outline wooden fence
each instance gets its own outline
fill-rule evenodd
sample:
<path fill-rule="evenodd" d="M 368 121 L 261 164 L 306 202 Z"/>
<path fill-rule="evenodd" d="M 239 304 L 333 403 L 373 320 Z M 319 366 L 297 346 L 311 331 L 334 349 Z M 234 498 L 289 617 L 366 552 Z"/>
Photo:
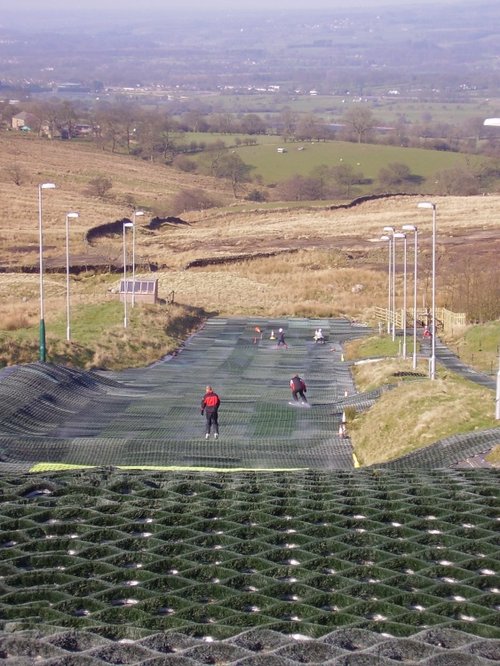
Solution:
<path fill-rule="evenodd" d="M 436 308 L 436 328 L 447 333 L 452 333 L 458 329 L 466 326 L 466 317 L 465 313 L 456 313 L 444 308 Z M 396 328 L 402 328 L 404 320 L 404 309 L 399 309 L 393 312 L 385 308 L 375 307 L 375 314 L 377 321 L 384 322 L 388 325 L 394 324 Z M 431 315 L 429 309 L 417 309 L 417 324 L 430 325 Z M 413 327 L 413 308 L 408 310 L 406 319 L 407 327 Z"/>

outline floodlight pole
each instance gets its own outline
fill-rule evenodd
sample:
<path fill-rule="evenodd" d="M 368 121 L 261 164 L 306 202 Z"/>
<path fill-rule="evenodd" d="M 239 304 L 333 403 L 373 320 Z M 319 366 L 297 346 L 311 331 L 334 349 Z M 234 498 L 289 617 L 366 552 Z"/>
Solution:
<path fill-rule="evenodd" d="M 436 344 L 435 338 L 436 330 L 435 320 L 436 316 L 436 204 L 431 202 L 421 202 L 416 205 L 420 208 L 432 209 L 432 302 L 431 306 L 432 310 L 431 337 L 431 354 L 429 371 L 430 379 L 435 380 L 436 376 L 435 372 L 436 362 L 435 354 Z"/>
<path fill-rule="evenodd" d="M 66 234 L 66 325 L 67 323 L 66 332 L 66 338 L 69 343 L 71 338 L 70 321 L 70 281 L 69 276 L 70 272 L 69 255 L 69 219 L 75 219 L 79 217 L 79 213 L 75 212 L 70 212 L 66 214 L 65 232 Z"/>
<path fill-rule="evenodd" d="M 496 399 L 495 414 L 495 418 L 496 420 L 500 420 L 500 355 L 499 357 L 499 366 L 497 374 L 496 389 Z"/>
<path fill-rule="evenodd" d="M 405 251 L 406 249 L 406 235 L 400 232 L 394 232 L 393 235 L 393 292 L 394 315 L 396 311 L 395 306 L 395 281 L 396 259 L 396 239 L 404 239 L 405 245 Z M 395 340 L 396 318 L 394 316 L 393 332 L 392 339 Z M 405 331 L 405 314 L 402 323 L 403 328 Z M 406 281 L 406 277 L 404 274 L 404 284 Z M 404 335 L 404 344 L 406 343 L 405 338 L 405 332 Z"/>
<path fill-rule="evenodd" d="M 38 216 L 39 238 L 39 293 L 40 311 L 39 334 L 39 359 L 42 363 L 46 362 L 46 334 L 44 314 L 44 284 L 43 279 L 44 275 L 43 252 L 43 236 L 42 213 L 42 190 L 47 189 L 54 189 L 56 186 L 52 183 L 42 183 L 38 185 Z"/>
<path fill-rule="evenodd" d="M 402 229 L 406 231 L 414 231 L 414 274 L 413 297 L 413 369 L 416 370 L 417 366 L 417 283 L 418 267 L 417 269 L 418 261 L 417 259 L 418 255 L 418 228 L 414 225 L 403 225 Z"/>
<path fill-rule="evenodd" d="M 394 259 L 395 254 L 394 249 L 394 238 L 395 228 L 392 226 L 386 226 L 382 229 L 390 235 L 382 237 L 383 240 L 388 239 L 389 243 L 389 267 L 388 304 L 388 311 L 390 314 L 390 323 L 388 320 L 388 334 L 392 333 L 392 339 L 395 340 L 395 325 L 394 320 L 395 316 L 394 279 L 395 264 Z"/>
<path fill-rule="evenodd" d="M 403 238 L 404 246 L 404 253 L 403 276 L 404 274 L 403 283 L 403 354 L 403 359 L 406 359 L 407 345 L 407 280 L 407 238 L 405 233 Z"/>
<path fill-rule="evenodd" d="M 499 368 L 497 373 L 496 390 L 495 418 L 496 420 L 500 420 L 500 355 L 499 357 Z M 500 127 L 500 118 L 489 118 L 484 120 L 483 124 L 486 126 Z"/>
<path fill-rule="evenodd" d="M 396 239 L 395 234 L 393 231 L 392 240 L 392 251 L 393 255 L 392 264 L 392 327 L 391 331 L 392 335 L 392 341 L 395 341 L 396 323 L 396 300 L 395 296 L 396 288 Z"/>
<path fill-rule="evenodd" d="M 391 300 L 391 264 L 392 254 L 391 243 L 392 237 L 387 235 L 382 235 L 380 238 L 381 241 L 388 242 L 388 295 L 387 320 L 387 334 L 390 334 L 390 329 L 391 325 L 390 322 Z"/>
<path fill-rule="evenodd" d="M 123 224 L 122 232 L 123 236 L 123 284 L 124 306 L 124 316 L 123 325 L 126 329 L 128 325 L 127 312 L 128 289 L 127 280 L 127 264 L 126 241 L 126 229 L 134 226 L 132 222 L 127 222 Z"/>
<path fill-rule="evenodd" d="M 132 307 L 135 307 L 135 300 L 136 280 L 135 276 L 136 264 L 135 256 L 136 240 L 136 216 L 143 216 L 144 212 L 140 210 L 134 210 L 133 215 L 133 219 L 132 250 L 132 280 L 133 284 L 132 293 L 132 297 L 131 301 Z"/>

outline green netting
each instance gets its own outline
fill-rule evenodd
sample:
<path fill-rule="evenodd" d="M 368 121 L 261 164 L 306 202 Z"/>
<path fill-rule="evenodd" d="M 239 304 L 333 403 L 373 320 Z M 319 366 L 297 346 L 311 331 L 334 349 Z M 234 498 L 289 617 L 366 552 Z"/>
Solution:
<path fill-rule="evenodd" d="M 181 354 L 147 369 L 95 375 L 42 364 L 20 367 L 8 374 L 0 384 L 0 454 L 4 463 L 19 469 L 38 464 L 124 466 L 146 466 L 170 468 L 271 469 L 353 469 L 350 442 L 337 437 L 345 390 L 353 395 L 354 389 L 348 367 L 330 345 L 314 345 L 311 334 L 320 322 L 332 342 L 363 334 L 344 320 L 326 320 L 257 321 L 266 335 L 253 344 L 255 321 L 219 318 L 210 320 L 201 332 L 189 340 Z M 204 420 L 198 411 L 206 383 L 211 383 L 223 399 L 220 414 L 220 440 L 205 442 Z M 297 371 L 306 379 L 311 409 L 303 409 L 290 404 L 289 378 Z M 270 330 L 285 327 L 289 349 L 279 349 L 269 338 Z"/>
<path fill-rule="evenodd" d="M 99 377 L 38 365 L 11 371 L 0 383 L 7 407 L 0 421 L 2 468 L 0 479 L 0 653 L 7 666 L 34 657 L 39 664 L 159 663 L 345 664 L 436 663 L 484 665 L 498 660 L 498 471 L 353 470 L 349 443 L 335 438 L 350 379 L 348 367 L 327 346 L 314 346 L 306 336 L 315 323 L 300 319 L 288 325 L 289 351 L 277 350 L 266 340 L 254 346 L 252 321 L 218 320 L 210 323 L 175 359 L 152 368 Z M 205 442 L 198 400 L 207 380 L 216 385 L 223 398 L 220 441 Z M 288 378 L 297 370 L 308 379 L 312 409 L 289 407 Z M 100 467 L 31 475 L 23 472 L 42 455 L 55 462 Z M 185 472 L 118 471 L 116 464 L 160 464 L 165 467 L 186 466 Z M 346 322 L 322 322 L 339 341 L 354 333 Z M 29 397 L 15 408 L 15 398 L 25 390 Z M 459 452 L 459 441 L 442 450 Z M 44 395 L 36 409 L 29 405 Z M 377 398 L 365 395 L 365 404 Z"/>
<path fill-rule="evenodd" d="M 89 631 L 113 640 L 124 638 L 137 641 L 146 633 L 178 631 L 197 640 L 227 640 L 248 629 L 303 635 L 322 642 L 317 651 L 323 654 L 329 632 L 348 628 L 354 647 L 358 630 L 409 638 L 427 626 L 452 627 L 489 640 L 498 635 L 498 551 L 479 552 L 495 542 L 496 518 L 485 519 L 482 507 L 493 508 L 495 499 L 489 490 L 499 474 L 488 470 L 410 475 L 381 471 L 375 476 L 370 471 L 224 474 L 155 473 L 90 470 L 77 473 L 63 472 L 39 478 L 37 488 L 52 488 L 52 495 L 36 492 L 20 477 L 0 477 L 6 510 L 0 519 L 11 526 L 18 506 L 23 519 L 0 548 L 3 566 L 0 607 L 3 631 L 23 632 L 38 624 Z M 96 509 L 83 512 L 78 523 L 87 540 L 76 538 L 41 538 L 33 523 L 70 535 L 75 519 L 75 502 L 98 482 L 99 492 L 90 492 Z M 430 655 L 427 641 L 416 645 L 397 642 L 385 646 L 386 654 Z M 400 527 L 387 528 L 392 500 L 381 500 L 382 483 L 401 500 L 397 513 Z M 103 516 L 115 516 L 117 528 L 101 525 Z M 152 486 L 158 493 L 153 503 L 143 497 Z M 172 519 L 181 514 L 190 518 L 184 525 Z M 480 516 L 480 540 L 473 526 Z M 419 517 L 411 500 L 418 499 Z M 447 500 L 436 507 L 437 497 Z M 403 544 L 408 552 L 399 554 Z"/>

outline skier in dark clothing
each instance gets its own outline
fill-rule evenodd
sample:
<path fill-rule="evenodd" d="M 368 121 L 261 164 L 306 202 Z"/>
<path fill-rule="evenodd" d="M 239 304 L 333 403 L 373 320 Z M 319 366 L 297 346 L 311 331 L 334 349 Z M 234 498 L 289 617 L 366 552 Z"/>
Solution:
<path fill-rule="evenodd" d="M 287 348 L 288 350 L 288 346 L 286 342 L 284 332 L 282 328 L 280 328 L 278 332 L 277 347 L 284 346 L 286 350 Z"/>
<path fill-rule="evenodd" d="M 218 418 L 218 410 L 220 403 L 220 397 L 215 393 L 209 384 L 206 388 L 206 392 L 201 402 L 201 414 L 206 416 L 206 431 L 205 438 L 209 439 L 212 426 L 214 431 L 214 438 L 217 439 L 219 435 Z"/>
<path fill-rule="evenodd" d="M 303 403 L 308 403 L 305 393 L 307 389 L 306 385 L 302 378 L 297 374 L 290 379 L 290 388 L 291 388 L 294 401 L 298 401 L 299 394 Z"/>

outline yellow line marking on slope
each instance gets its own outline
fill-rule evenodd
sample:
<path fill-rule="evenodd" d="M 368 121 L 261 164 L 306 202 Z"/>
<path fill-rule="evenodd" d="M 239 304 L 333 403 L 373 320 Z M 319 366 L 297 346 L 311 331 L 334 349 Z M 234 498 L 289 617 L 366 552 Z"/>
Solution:
<path fill-rule="evenodd" d="M 306 471 L 310 468 L 305 467 L 295 468 L 265 468 L 243 467 L 226 468 L 212 467 L 188 466 L 162 466 L 140 465 L 129 465 L 125 466 L 119 465 L 113 465 L 112 467 L 122 470 L 168 471 L 192 471 L 215 472 L 223 473 L 236 472 L 287 472 Z M 79 469 L 95 469 L 103 466 L 91 465 L 85 465 L 57 463 L 38 463 L 30 468 L 29 473 L 35 473 L 53 471 L 59 471 Z"/>

